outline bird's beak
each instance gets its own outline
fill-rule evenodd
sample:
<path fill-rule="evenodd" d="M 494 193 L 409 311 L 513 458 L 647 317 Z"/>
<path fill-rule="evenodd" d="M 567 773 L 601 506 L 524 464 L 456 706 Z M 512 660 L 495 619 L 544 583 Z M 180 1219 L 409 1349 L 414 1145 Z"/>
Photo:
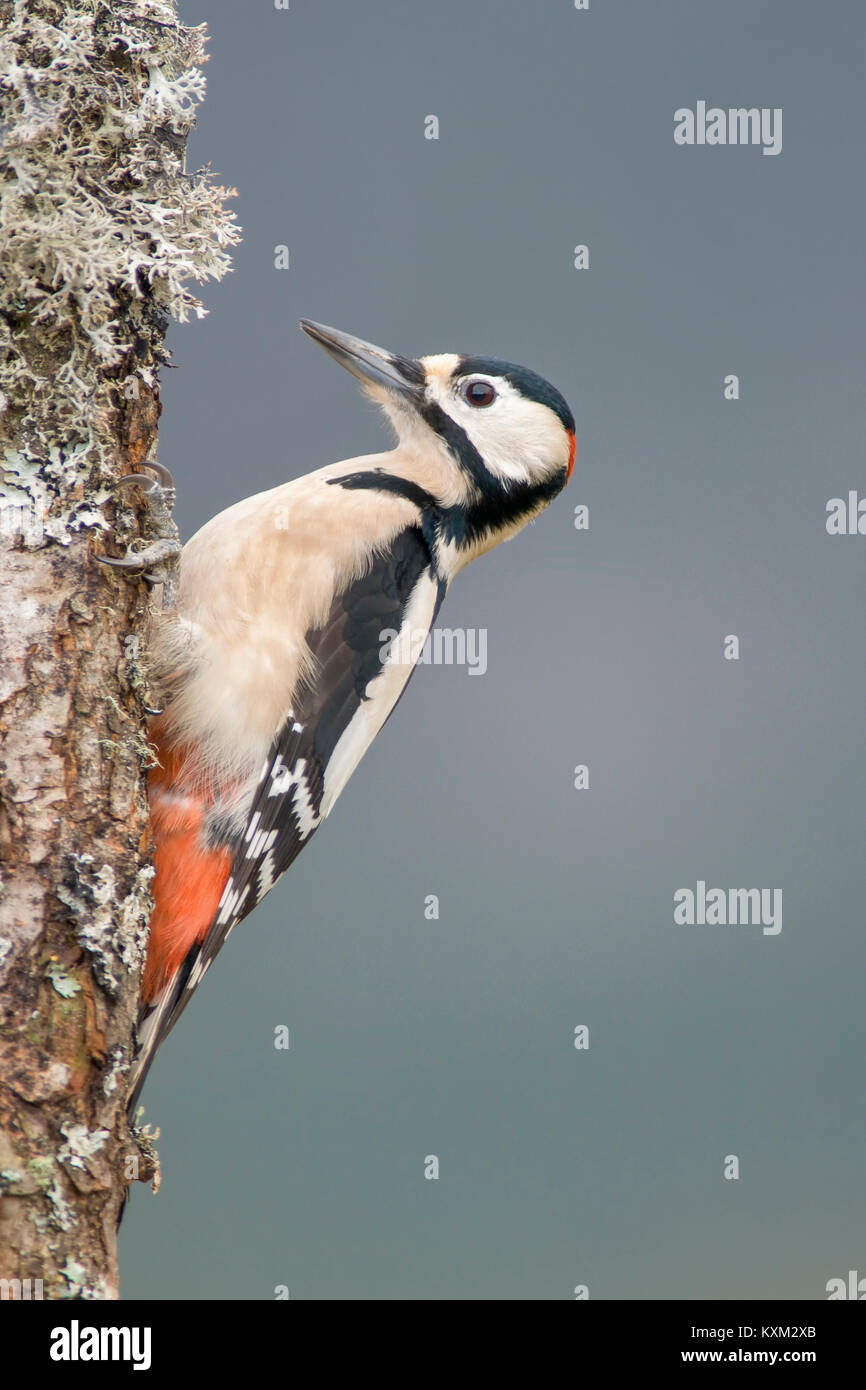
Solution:
<path fill-rule="evenodd" d="M 300 328 L 341 365 L 366 385 L 382 386 L 416 403 L 423 397 L 424 371 L 416 360 L 400 357 L 370 343 L 330 327 L 301 318 Z"/>

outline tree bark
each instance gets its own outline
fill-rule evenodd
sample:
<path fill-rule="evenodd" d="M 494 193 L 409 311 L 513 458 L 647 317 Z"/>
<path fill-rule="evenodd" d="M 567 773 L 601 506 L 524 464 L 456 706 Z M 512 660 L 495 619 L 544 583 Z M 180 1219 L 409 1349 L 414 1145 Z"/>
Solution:
<path fill-rule="evenodd" d="M 141 530 L 142 511 L 115 490 L 118 478 L 154 458 L 160 410 L 158 376 L 167 321 L 205 312 L 186 284 L 222 276 L 238 232 L 208 171 L 186 175 L 183 148 L 202 94 L 203 30 L 180 27 L 168 0 L 139 0 L 119 6 L 98 0 L 0 0 L 0 576 L 0 1296 L 117 1298 L 116 1224 L 129 1179 L 153 1174 L 125 1123 L 125 1085 L 150 908 L 151 849 L 143 778 L 152 755 L 146 738 L 143 645 L 149 600 L 147 588 L 103 569 L 94 556 L 127 545 Z"/>

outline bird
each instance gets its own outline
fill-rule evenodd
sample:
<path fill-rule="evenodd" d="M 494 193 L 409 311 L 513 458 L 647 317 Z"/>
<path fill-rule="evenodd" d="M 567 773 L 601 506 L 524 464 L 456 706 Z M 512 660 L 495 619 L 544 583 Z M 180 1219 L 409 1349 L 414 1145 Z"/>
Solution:
<path fill-rule="evenodd" d="M 381 407 L 397 436 L 392 450 L 333 463 L 227 507 L 182 546 L 172 604 L 157 613 L 149 639 L 150 681 L 158 696 L 148 731 L 156 758 L 147 781 L 154 844 L 154 898 L 126 1105 L 132 1119 L 153 1058 L 234 928 L 261 902 L 322 824 L 405 689 L 453 578 L 469 563 L 516 534 L 551 502 L 572 476 L 576 451 L 575 420 L 560 391 L 532 370 L 492 357 L 446 352 L 415 358 L 395 354 L 334 328 L 302 318 L 301 330 L 360 381 L 364 393 Z M 172 476 L 158 464 L 151 490 L 163 500 Z M 141 573 L 146 555 L 106 561 Z M 383 644 L 385 631 L 400 639 Z"/>

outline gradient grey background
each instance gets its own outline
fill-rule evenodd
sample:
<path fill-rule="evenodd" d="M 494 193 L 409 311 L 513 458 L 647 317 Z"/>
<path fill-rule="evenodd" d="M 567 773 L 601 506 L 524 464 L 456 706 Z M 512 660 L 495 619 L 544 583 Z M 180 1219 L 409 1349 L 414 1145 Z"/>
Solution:
<path fill-rule="evenodd" d="M 489 629 L 489 672 L 424 667 L 325 826 L 263 906 L 235 934 L 158 1060 L 143 1099 L 162 1132 L 163 1190 L 135 1190 L 120 1242 L 126 1297 L 266 1299 L 286 1283 L 293 1299 L 567 1299 L 585 1282 L 593 1299 L 824 1298 L 827 1279 L 866 1269 L 863 1114 L 864 662 L 862 583 L 866 538 L 827 537 L 826 499 L 865 486 L 862 445 L 862 5 L 758 0 L 558 3 L 293 0 L 288 14 L 260 4 L 180 0 L 181 18 L 210 26 L 209 95 L 190 146 L 190 169 L 209 161 L 241 194 L 235 205 L 246 235 L 229 280 L 204 292 L 211 316 L 171 334 L 178 372 L 165 372 L 161 458 L 176 474 L 184 536 L 232 501 L 338 458 L 383 448 L 383 424 L 349 378 L 296 330 L 303 314 L 405 353 L 467 349 L 521 361 L 546 375 L 565 393 L 578 419 L 579 457 L 572 485 L 535 526 L 460 577 L 439 622 Z M 696 102 L 784 108 L 783 152 L 674 146 L 673 111 Z M 714 886 L 783 888 L 783 932 L 673 926 L 673 892 L 701 878 Z M 740 635 L 741 661 L 722 660 L 725 634 Z M 723 400 L 723 376 L 740 375 L 740 402 Z M 290 1026 L 292 1051 L 274 1052 L 273 1028 Z M 740 1156 L 740 1181 L 722 1180 L 725 1154 Z M 589 243 L 590 270 L 571 268 L 575 244 Z M 572 789 L 576 763 L 590 765 L 590 791 Z M 290 245 L 291 270 L 273 269 L 275 244 Z M 576 504 L 590 505 L 590 531 L 573 530 Z M 424 920 L 427 893 L 441 896 L 440 922 Z M 424 1155 L 439 1155 L 440 1181 L 423 1179 Z M 591 1027 L 589 1052 L 572 1047 L 578 1023 Z M 428 113 L 441 121 L 439 142 L 422 138 Z"/>

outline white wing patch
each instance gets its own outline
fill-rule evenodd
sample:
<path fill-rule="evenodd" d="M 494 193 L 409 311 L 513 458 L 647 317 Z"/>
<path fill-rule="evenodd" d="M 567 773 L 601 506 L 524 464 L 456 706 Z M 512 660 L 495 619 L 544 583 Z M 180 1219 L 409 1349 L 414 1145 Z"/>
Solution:
<path fill-rule="evenodd" d="M 416 635 L 422 631 L 425 635 L 432 623 L 440 597 L 438 584 L 426 573 L 419 580 L 406 607 L 402 624 L 397 637 L 392 641 L 382 670 L 366 687 L 365 698 L 336 744 L 325 771 L 321 813 L 322 820 L 328 815 L 358 764 L 396 704 L 413 670 L 422 645 Z M 412 653 L 409 661 L 397 660 L 398 655 Z"/>

